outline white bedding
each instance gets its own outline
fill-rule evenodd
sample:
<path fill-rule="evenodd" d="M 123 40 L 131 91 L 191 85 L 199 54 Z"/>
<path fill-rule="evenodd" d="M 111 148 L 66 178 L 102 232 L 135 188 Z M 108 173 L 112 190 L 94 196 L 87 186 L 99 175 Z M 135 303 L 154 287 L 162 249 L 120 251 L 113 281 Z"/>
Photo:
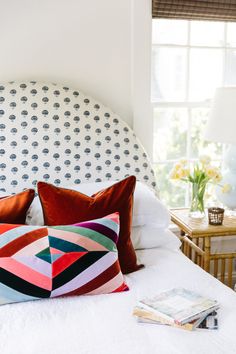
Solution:
<path fill-rule="evenodd" d="M 188 353 L 195 354 L 232 354 L 236 353 L 236 294 L 228 288 L 196 266 L 178 251 L 174 251 L 159 248 L 159 249 L 142 250 L 137 252 L 139 258 L 147 267 L 126 277 L 127 282 L 130 287 L 130 292 L 107 295 L 74 297 L 39 301 L 1 306 L 0 311 L 0 354 L 6 354 L 86 354 L 124 354 L 153 354 L 157 353 L 180 354 Z M 151 295 L 176 286 L 182 286 L 218 300 L 222 306 L 219 312 L 219 331 L 190 332 L 165 326 L 143 325 L 137 324 L 131 313 L 137 300 L 147 295 Z"/>

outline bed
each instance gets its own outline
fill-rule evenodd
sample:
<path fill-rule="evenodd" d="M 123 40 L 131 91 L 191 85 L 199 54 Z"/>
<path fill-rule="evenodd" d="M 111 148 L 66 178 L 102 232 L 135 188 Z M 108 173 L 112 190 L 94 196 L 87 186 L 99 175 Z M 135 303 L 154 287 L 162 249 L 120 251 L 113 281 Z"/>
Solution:
<path fill-rule="evenodd" d="M 236 353 L 236 344 L 234 324 L 236 313 L 236 297 L 234 292 L 194 264 L 181 253 L 177 246 L 150 248 L 136 251 L 139 262 L 145 264 L 145 268 L 124 276 L 130 291 L 115 294 L 78 296 L 5 305 L 0 307 L 0 350 L 2 354 L 72 353 L 90 354 L 145 353 L 199 353 Z M 26 188 L 35 187 L 37 181 L 42 180 L 60 186 L 80 185 L 82 183 L 98 183 L 120 180 L 130 175 L 135 175 L 137 179 L 157 191 L 155 177 L 146 153 L 132 130 L 116 115 L 110 109 L 79 91 L 60 85 L 32 81 L 21 83 L 13 82 L 0 85 L 0 114 L 1 144 L 0 149 L 1 165 L 0 188 L 3 193 L 16 193 Z M 132 316 L 132 310 L 137 300 L 145 296 L 151 296 L 161 291 L 179 286 L 183 286 L 214 298 L 220 302 L 219 319 L 219 330 L 209 332 L 190 332 L 164 326 L 139 325 Z"/>

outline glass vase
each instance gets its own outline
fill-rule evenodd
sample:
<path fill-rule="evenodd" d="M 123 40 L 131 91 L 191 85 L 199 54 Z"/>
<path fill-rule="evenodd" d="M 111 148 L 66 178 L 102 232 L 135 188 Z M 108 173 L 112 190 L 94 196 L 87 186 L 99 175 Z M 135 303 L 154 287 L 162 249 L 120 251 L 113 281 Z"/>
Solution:
<path fill-rule="evenodd" d="M 192 183 L 191 206 L 190 204 L 190 217 L 198 219 L 200 218 L 204 218 L 205 214 L 204 203 L 204 197 L 206 188 L 206 184 L 204 183 L 200 184 L 196 183 Z"/>

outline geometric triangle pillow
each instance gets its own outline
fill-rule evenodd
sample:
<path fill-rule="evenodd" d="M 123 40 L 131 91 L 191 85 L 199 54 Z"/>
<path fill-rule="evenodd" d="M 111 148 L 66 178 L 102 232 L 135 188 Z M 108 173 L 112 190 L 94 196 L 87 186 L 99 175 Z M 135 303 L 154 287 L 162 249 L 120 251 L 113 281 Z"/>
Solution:
<path fill-rule="evenodd" d="M 54 226 L 38 226 L 7 224 L 0 224 L 0 304 L 10 303 L 62 296 L 89 294 L 100 294 L 124 291 L 128 289 L 120 269 L 116 245 L 118 240 L 119 230 L 119 213 L 114 213 L 105 217 L 72 225 Z"/>

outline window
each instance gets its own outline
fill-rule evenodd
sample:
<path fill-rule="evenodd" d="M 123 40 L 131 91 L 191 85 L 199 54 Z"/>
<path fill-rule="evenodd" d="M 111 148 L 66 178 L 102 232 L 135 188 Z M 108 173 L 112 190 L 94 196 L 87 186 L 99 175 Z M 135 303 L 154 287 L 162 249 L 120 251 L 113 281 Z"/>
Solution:
<path fill-rule="evenodd" d="M 222 155 L 222 145 L 204 141 L 204 131 L 209 112 L 210 100 L 213 96 L 216 87 L 227 85 L 236 85 L 236 23 L 197 21 L 153 19 L 153 24 L 152 57 L 152 98 L 154 114 L 154 152 L 153 159 L 162 198 L 170 207 L 183 206 L 189 206 L 189 192 L 183 184 L 175 185 L 169 179 L 169 174 L 175 162 L 182 157 L 186 157 L 192 162 L 196 161 L 201 154 L 208 154 L 219 165 Z"/>

